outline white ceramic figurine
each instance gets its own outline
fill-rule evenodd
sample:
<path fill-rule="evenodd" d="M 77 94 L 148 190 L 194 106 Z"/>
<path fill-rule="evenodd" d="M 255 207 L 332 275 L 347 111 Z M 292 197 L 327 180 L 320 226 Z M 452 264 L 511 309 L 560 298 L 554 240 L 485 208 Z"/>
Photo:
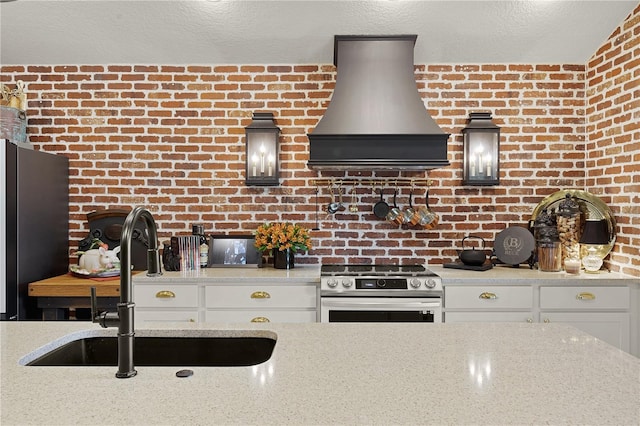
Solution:
<path fill-rule="evenodd" d="M 112 250 L 108 250 L 103 247 L 86 251 L 79 259 L 79 267 L 88 271 L 94 271 L 108 269 L 118 269 L 120 266 L 120 259 L 116 256 L 120 251 L 120 247 L 118 246 Z"/>

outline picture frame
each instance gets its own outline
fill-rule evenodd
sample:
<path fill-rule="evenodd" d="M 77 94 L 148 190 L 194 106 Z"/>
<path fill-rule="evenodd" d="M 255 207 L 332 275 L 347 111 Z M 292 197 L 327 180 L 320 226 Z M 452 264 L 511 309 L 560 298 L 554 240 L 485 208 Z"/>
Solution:
<path fill-rule="evenodd" d="M 257 267 L 261 264 L 262 256 L 254 245 L 255 237 L 251 234 L 243 235 L 209 235 L 209 261 L 207 266 L 212 268 L 217 267 Z"/>

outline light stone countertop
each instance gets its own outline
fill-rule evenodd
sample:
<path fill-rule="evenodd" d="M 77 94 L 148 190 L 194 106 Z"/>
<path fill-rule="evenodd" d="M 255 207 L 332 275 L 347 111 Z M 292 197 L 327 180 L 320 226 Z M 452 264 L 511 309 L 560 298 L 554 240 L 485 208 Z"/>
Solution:
<path fill-rule="evenodd" d="M 278 269 L 268 266 L 260 268 L 256 266 L 232 267 L 216 267 L 204 268 L 194 271 L 163 271 L 163 275 L 156 277 L 149 277 L 143 272 L 133 276 L 134 284 L 156 283 L 158 282 L 165 283 L 169 282 L 177 284 L 182 283 L 201 283 L 209 279 L 213 279 L 219 282 L 226 279 L 232 280 L 234 284 L 283 284 L 315 283 L 318 287 L 320 283 L 320 265 L 303 264 L 294 266 L 291 270 Z"/>
<path fill-rule="evenodd" d="M 556 285 L 599 285 L 616 284 L 621 285 L 634 284 L 640 284 L 640 278 L 614 272 L 602 271 L 596 274 L 587 273 L 583 270 L 578 275 L 569 274 L 563 271 L 559 272 L 547 272 L 531 269 L 527 266 L 521 265 L 517 268 L 506 265 L 497 265 L 486 271 L 473 271 L 450 268 L 446 268 L 438 264 L 426 266 L 443 279 L 443 285 L 451 284 L 460 285 L 468 284 L 473 285 L 486 285 L 490 284 L 501 285 L 528 285 L 535 284 Z"/>
<path fill-rule="evenodd" d="M 178 334 L 205 333 L 211 329 L 233 334 L 243 330 L 268 330 L 278 335 L 272 359 L 255 367 L 195 367 L 192 378 L 176 378 L 177 367 L 138 367 L 138 376 L 128 379 L 115 379 L 116 367 L 29 367 L 18 364 L 22 357 L 65 335 L 116 334 L 116 330 L 80 322 L 1 322 L 0 326 L 1 372 L 1 424 L 5 426 L 34 424 L 49 425 L 82 424 L 108 425 L 271 424 L 603 424 L 631 425 L 640 423 L 640 360 L 569 326 L 558 324 L 344 324 L 340 323 L 216 325 L 212 324 L 156 324 L 137 331 L 138 335 L 158 333 L 163 329 L 176 329 Z"/>

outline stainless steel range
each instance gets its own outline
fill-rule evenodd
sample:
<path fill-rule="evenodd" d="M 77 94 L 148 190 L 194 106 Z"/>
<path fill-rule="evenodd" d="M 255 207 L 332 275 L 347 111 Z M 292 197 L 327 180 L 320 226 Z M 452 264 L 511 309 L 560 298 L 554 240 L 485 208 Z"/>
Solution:
<path fill-rule="evenodd" d="M 442 295 L 443 291 L 441 279 L 434 273 L 421 265 L 322 265 L 321 270 L 320 307 L 320 322 L 417 322 L 438 323 L 442 322 Z"/>

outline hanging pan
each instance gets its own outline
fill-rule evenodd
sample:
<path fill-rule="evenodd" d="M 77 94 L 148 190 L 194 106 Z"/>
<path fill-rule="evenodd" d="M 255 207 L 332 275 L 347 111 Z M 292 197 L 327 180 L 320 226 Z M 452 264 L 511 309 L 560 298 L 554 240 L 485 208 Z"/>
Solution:
<path fill-rule="evenodd" d="M 380 200 L 374 204 L 373 211 L 375 216 L 380 219 L 386 219 L 386 217 L 388 213 L 390 208 L 388 204 L 384 201 L 383 196 L 383 188 L 381 185 L 380 192 Z"/>

